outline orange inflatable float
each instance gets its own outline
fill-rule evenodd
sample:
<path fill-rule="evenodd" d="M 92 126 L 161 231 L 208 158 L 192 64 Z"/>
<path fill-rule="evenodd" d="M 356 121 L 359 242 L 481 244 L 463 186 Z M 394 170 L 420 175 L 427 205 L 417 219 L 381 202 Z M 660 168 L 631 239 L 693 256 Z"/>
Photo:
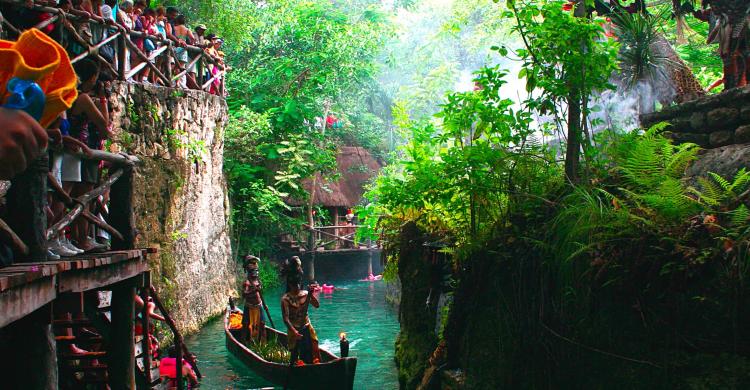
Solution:
<path fill-rule="evenodd" d="M 23 32 L 16 42 L 0 40 L 0 103 L 5 104 L 10 94 L 6 86 L 11 79 L 16 78 L 36 83 L 44 93 L 46 101 L 39 123 L 45 128 L 52 123 L 62 111 L 69 109 L 78 97 L 77 87 L 78 81 L 70 60 L 64 48 L 48 36 L 37 29 L 33 29 Z"/>

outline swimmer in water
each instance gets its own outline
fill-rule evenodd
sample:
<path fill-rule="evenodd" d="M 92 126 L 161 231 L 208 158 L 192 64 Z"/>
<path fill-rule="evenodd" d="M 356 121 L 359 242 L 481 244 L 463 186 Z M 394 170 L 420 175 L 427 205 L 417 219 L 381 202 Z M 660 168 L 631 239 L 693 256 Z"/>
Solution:
<path fill-rule="evenodd" d="M 374 275 L 370 273 L 366 279 L 362 279 L 359 281 L 377 281 L 382 279 L 382 275 Z"/>

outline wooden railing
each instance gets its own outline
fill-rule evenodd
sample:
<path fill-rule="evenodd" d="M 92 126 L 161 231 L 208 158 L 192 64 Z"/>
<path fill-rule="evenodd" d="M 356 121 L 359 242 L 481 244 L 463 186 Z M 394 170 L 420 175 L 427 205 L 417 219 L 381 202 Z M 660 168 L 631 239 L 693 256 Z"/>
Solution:
<path fill-rule="evenodd" d="M 187 74 L 191 69 L 195 69 L 197 86 L 203 91 L 210 92 L 215 81 L 219 86 L 213 92 L 221 96 L 224 94 L 224 77 L 226 73 L 225 67 L 201 48 L 190 45 L 179 46 L 171 40 L 137 31 L 127 31 L 109 19 L 105 20 L 98 16 L 79 11 L 64 12 L 60 9 L 37 5 L 32 5 L 31 10 L 48 13 L 51 17 L 33 26 L 32 28 L 43 29 L 54 23 L 56 31 L 53 36 L 69 38 L 83 48 L 81 53 L 71 57 L 71 62 L 75 63 L 85 58 L 91 58 L 97 61 L 119 80 L 140 82 L 135 77 L 147 68 L 154 74 L 160 85 L 180 88 L 179 80 Z M 85 40 L 72 23 L 87 23 L 91 26 L 95 25 L 102 32 L 101 36 L 91 37 L 98 42 Z M 157 47 L 147 54 L 138 48 L 132 39 L 148 39 Z M 4 28 L 14 35 L 18 35 L 23 31 L 6 18 L 1 21 Z M 181 64 L 176 53 L 177 48 L 187 50 L 189 59 L 186 65 Z M 105 47 L 112 48 L 114 63 L 101 55 Z M 220 70 L 215 74 L 206 73 L 210 64 Z M 137 58 L 139 62 L 131 68 L 129 63 L 131 58 Z M 172 63 L 177 64 L 177 73 L 173 75 Z M 19 3 L 16 7 L 25 7 Z"/>
<path fill-rule="evenodd" d="M 89 204 L 107 191 L 111 189 L 115 182 L 124 175 L 131 176 L 133 168 L 138 161 L 135 157 L 124 154 L 114 154 L 97 150 L 91 150 L 91 156 L 80 154 L 81 159 L 87 159 L 105 161 L 111 164 L 108 177 L 97 187 L 91 191 L 74 199 L 67 194 L 52 175 L 48 173 L 48 181 L 55 195 L 72 210 L 55 224 L 46 230 L 45 239 L 51 240 L 59 236 L 67 226 L 79 217 L 83 217 L 109 233 L 116 239 L 120 241 L 126 241 L 125 235 L 104 221 L 88 211 Z M 132 205 L 124 204 L 125 209 L 132 209 Z M 132 246 L 132 237 L 128 239 Z"/>
<path fill-rule="evenodd" d="M 159 299 L 153 286 L 149 286 L 142 297 L 144 300 L 144 308 L 147 304 L 149 295 L 164 318 L 167 325 L 172 333 L 176 352 L 176 374 L 177 390 L 183 390 L 182 370 L 180 369 L 183 365 L 183 359 L 191 365 L 198 378 L 202 377 L 193 354 L 190 353 L 181 334 L 166 308 Z M 148 325 L 148 319 L 144 320 L 144 329 L 148 329 L 145 326 Z M 145 308 L 143 317 L 147 318 L 146 312 Z M 150 349 L 150 345 L 143 344 L 145 349 L 147 345 Z"/>
<path fill-rule="evenodd" d="M 313 248 L 308 248 L 308 250 L 317 250 L 317 248 L 334 249 L 359 249 L 363 246 L 368 249 L 373 248 L 373 244 L 369 240 L 365 242 L 359 242 L 355 241 L 356 230 L 362 226 L 356 225 L 343 225 L 321 226 L 316 226 L 312 227 L 303 223 L 303 228 L 307 230 L 308 234 L 313 234 L 315 244 Z"/>
<path fill-rule="evenodd" d="M 16 262 L 33 261 L 46 261 L 47 242 L 59 236 L 63 230 L 78 218 L 84 218 L 112 235 L 112 250 L 130 249 L 134 248 L 135 232 L 132 204 L 132 185 L 134 169 L 138 161 L 135 157 L 124 154 L 114 154 L 93 149 L 90 155 L 79 155 L 83 159 L 106 162 L 110 164 L 109 173 L 95 189 L 76 198 L 72 198 L 63 190 L 55 177 L 50 174 L 48 167 L 49 157 L 45 154 L 35 161 L 22 173 L 13 178 L 6 198 L 8 211 L 5 221 L 0 218 L 0 240 L 10 246 L 14 251 Z M 65 204 L 70 210 L 65 216 L 52 226 L 47 226 L 45 208 L 48 188 L 52 189 L 52 194 Z M 106 221 L 89 212 L 89 205 L 109 189 L 110 191 L 110 211 Z"/>

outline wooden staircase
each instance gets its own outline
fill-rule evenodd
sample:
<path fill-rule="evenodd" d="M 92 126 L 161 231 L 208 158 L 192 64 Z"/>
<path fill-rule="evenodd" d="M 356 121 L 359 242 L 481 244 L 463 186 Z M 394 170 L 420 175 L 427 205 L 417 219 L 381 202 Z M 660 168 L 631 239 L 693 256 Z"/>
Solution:
<path fill-rule="evenodd" d="M 107 352 L 103 350 L 104 338 L 98 334 L 92 334 L 90 330 L 84 333 L 83 328 L 92 329 L 94 323 L 79 312 L 76 319 L 60 319 L 51 321 L 56 334 L 55 339 L 57 345 L 60 382 L 60 389 L 108 389 L 107 358 Z M 74 354 L 71 350 L 71 345 L 89 351 L 85 354 Z M 74 335 L 64 334 L 70 329 Z"/>
<path fill-rule="evenodd" d="M 167 389 L 167 384 L 162 382 L 160 375 L 159 364 L 159 360 L 151 362 L 150 372 L 147 373 L 145 367 L 146 358 L 144 354 L 143 345 L 144 344 L 142 335 L 136 335 L 134 342 L 134 346 L 136 363 L 136 367 L 138 374 L 136 380 L 137 388 L 141 389 L 142 388 L 158 390 Z"/>
<path fill-rule="evenodd" d="M 108 366 L 108 355 L 106 348 L 110 335 L 111 318 L 109 301 L 100 299 L 96 308 L 86 307 L 85 313 L 78 313 L 74 314 L 75 319 L 58 319 L 51 322 L 56 335 L 55 339 L 58 355 L 60 389 L 70 390 L 87 389 L 109 389 Z M 136 389 L 167 390 L 168 386 L 160 376 L 158 360 L 152 361 L 147 351 L 143 335 L 135 335 L 133 343 L 136 373 Z M 89 352 L 85 354 L 74 354 L 71 350 L 71 344 Z M 136 321 L 143 322 L 139 317 Z M 151 289 L 145 289 L 151 294 Z M 146 369 L 147 363 L 150 369 Z"/>

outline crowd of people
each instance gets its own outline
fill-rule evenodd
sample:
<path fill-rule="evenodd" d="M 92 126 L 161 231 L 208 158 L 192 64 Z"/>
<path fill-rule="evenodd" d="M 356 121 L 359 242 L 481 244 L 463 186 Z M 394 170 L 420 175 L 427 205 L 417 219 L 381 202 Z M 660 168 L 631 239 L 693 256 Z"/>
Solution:
<path fill-rule="evenodd" d="M 103 150 L 106 140 L 111 138 L 113 130 L 109 119 L 108 96 L 110 77 L 101 71 L 98 63 L 90 59 L 85 59 L 75 64 L 74 68 L 79 80 L 78 96 L 70 109 L 62 113 L 51 127 L 59 129 L 63 141 L 50 148 L 50 188 L 58 186 L 70 197 L 75 198 L 89 192 L 100 182 L 102 170 L 105 166 L 102 162 L 83 158 L 80 154 L 91 155 L 91 150 Z M 48 258 L 53 259 L 71 256 L 86 252 L 104 251 L 108 249 L 109 234 L 103 230 L 95 228 L 85 217 L 79 217 L 70 226 L 66 234 L 62 234 L 49 243 Z M 51 190 L 48 199 L 47 218 L 48 226 L 52 226 L 65 216 L 67 212 L 63 197 Z M 108 191 L 91 204 L 87 211 L 103 220 L 108 213 Z"/>
<path fill-rule="evenodd" d="M 41 126 L 34 122 L 28 130 L 24 124 L 41 118 L 27 118 L 22 111 L 0 110 L 0 123 L 13 123 L 8 129 L 24 127 L 23 136 L 4 137 L 10 143 L 1 157 L 9 161 L 0 165 L 0 179 L 9 179 L 20 172 L 44 150 L 49 152 L 48 205 L 45 210 L 49 228 L 66 216 L 71 205 L 70 199 L 78 198 L 94 189 L 108 173 L 107 163 L 89 158 L 94 150 L 104 150 L 113 135 L 109 104 L 112 81 L 118 77 L 113 71 L 123 64 L 131 82 L 160 85 L 165 83 L 156 73 L 180 75 L 175 85 L 198 90 L 205 86 L 212 94 L 223 94 L 223 78 L 219 76 L 226 70 L 221 49 L 222 39 L 213 34 L 207 34 L 207 26 L 198 23 L 193 29 L 188 28 L 185 16 L 175 7 L 150 8 L 147 0 L 49 0 L 25 1 L 24 7 L 7 0 L 0 0 L 0 18 L 7 18 L 20 31 L 28 31 L 35 26 L 39 26 L 36 40 L 43 40 L 47 36 L 68 54 L 66 61 L 80 56 L 118 30 L 129 33 L 133 47 L 116 47 L 123 42 L 114 39 L 99 47 L 97 56 L 91 55 L 74 62 L 70 76 L 72 89 L 77 92 L 65 111 L 55 114 L 54 120 Z M 83 253 L 109 250 L 109 232 L 92 223 L 92 217 L 107 221 L 109 193 L 105 191 L 61 234 L 48 243 L 47 259 L 54 260 Z M 151 53 L 171 43 L 175 54 L 155 56 L 154 68 L 141 64 Z M 33 6 L 57 7 L 71 16 L 52 20 L 53 11 Z M 211 60 L 201 69 L 194 58 L 202 53 Z M 0 31 L 0 38 L 19 39 L 18 32 Z M 3 250 L 1 262 L 10 263 L 13 257 Z M 128 71 L 139 67 L 137 72 Z"/>
<path fill-rule="evenodd" d="M 165 81 L 149 66 L 142 66 L 138 72 L 131 74 L 130 70 L 139 66 L 157 50 L 162 50 L 163 45 L 172 44 L 174 54 L 170 56 L 167 49 L 151 60 L 162 75 L 182 75 L 175 81 L 178 87 L 193 89 L 204 89 L 213 94 L 224 95 L 223 75 L 227 70 L 222 49 L 223 39 L 210 32 L 205 24 L 197 24 L 190 28 L 186 16 L 176 7 L 150 7 L 150 0 L 25 0 L 26 7 L 11 6 L 9 0 L 0 1 L 0 16 L 18 23 L 17 27 L 21 30 L 27 29 L 51 19 L 53 14 L 44 10 L 33 8 L 34 5 L 58 8 L 72 17 L 44 25 L 41 30 L 62 44 L 72 58 L 80 55 L 118 31 L 128 34 L 131 41 L 140 53 L 135 52 L 130 45 L 120 48 L 116 39 L 98 48 L 99 61 L 113 66 L 103 65 L 102 71 L 107 73 L 122 66 L 129 77 L 128 81 L 165 86 Z M 200 54 L 206 59 L 201 67 L 194 59 Z M 118 55 L 121 48 L 124 58 Z"/>

